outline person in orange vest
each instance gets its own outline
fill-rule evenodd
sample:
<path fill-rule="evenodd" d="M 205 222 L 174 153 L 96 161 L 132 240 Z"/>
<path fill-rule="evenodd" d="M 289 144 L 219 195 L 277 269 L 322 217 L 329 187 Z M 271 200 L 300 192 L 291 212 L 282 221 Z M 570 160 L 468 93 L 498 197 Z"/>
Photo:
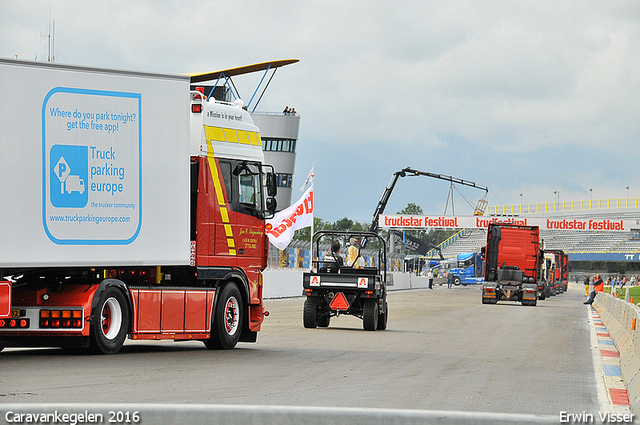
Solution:
<path fill-rule="evenodd" d="M 604 288 L 604 283 L 601 278 L 599 274 L 595 274 L 593 280 L 593 286 L 594 288 L 589 295 L 589 298 L 583 303 L 586 304 L 592 304 L 594 300 L 596 295 L 598 292 L 602 292 Z"/>

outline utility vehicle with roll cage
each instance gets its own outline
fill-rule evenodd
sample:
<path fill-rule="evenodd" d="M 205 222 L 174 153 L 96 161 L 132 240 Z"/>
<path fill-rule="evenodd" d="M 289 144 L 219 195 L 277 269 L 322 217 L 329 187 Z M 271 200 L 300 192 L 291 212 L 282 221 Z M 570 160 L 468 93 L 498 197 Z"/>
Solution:
<path fill-rule="evenodd" d="M 384 239 L 372 232 L 317 231 L 312 238 L 312 250 L 315 254 L 310 271 L 303 274 L 303 293 L 306 297 L 303 313 L 303 324 L 305 328 L 328 327 L 332 318 L 341 315 L 353 315 L 363 320 L 363 329 L 371 331 L 386 329 L 389 309 L 387 304 L 386 271 L 386 245 Z M 369 240 L 368 251 L 374 251 L 369 264 L 362 266 L 363 248 L 353 245 L 358 251 L 355 259 L 350 262 L 338 257 L 339 253 L 333 253 L 329 247 L 333 241 L 339 241 L 343 247 L 350 238 L 359 238 L 364 243 Z M 328 252 L 322 257 L 321 252 Z"/>

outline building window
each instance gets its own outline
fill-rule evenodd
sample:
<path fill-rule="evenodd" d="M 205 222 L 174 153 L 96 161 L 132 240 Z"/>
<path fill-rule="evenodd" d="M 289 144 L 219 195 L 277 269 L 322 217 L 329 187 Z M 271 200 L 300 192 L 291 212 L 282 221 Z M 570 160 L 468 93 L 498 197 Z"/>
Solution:
<path fill-rule="evenodd" d="M 292 174 L 283 173 L 279 173 L 277 174 L 278 180 L 278 186 L 280 187 L 291 188 L 292 180 Z"/>
<path fill-rule="evenodd" d="M 263 150 L 265 151 L 286 152 L 295 153 L 296 149 L 296 140 L 286 139 L 267 139 L 263 138 Z"/>

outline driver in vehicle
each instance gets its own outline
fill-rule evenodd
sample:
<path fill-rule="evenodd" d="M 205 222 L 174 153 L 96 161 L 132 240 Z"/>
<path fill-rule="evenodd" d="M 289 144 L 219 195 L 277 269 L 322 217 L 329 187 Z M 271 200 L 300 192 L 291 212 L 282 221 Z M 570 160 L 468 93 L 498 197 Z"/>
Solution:
<path fill-rule="evenodd" d="M 344 260 L 339 253 L 341 246 L 338 241 L 333 241 L 332 243 L 330 252 L 325 255 L 323 259 L 323 268 L 327 268 L 327 269 L 331 268 L 336 269 L 336 263 L 338 267 L 344 266 Z"/>

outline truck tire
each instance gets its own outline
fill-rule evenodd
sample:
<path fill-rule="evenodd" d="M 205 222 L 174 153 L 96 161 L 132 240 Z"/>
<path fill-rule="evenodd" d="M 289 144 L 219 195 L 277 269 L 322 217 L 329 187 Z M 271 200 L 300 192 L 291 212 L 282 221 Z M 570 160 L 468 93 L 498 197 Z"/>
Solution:
<path fill-rule="evenodd" d="M 318 302 L 317 298 L 311 297 L 307 297 L 304 304 L 303 315 L 303 326 L 310 329 L 318 327 L 317 318 Z"/>
<path fill-rule="evenodd" d="M 385 308 L 385 313 L 378 313 L 377 329 L 380 330 L 386 330 L 388 317 L 389 309 L 387 302 L 385 300 L 384 304 Z"/>
<path fill-rule="evenodd" d="M 210 340 L 205 340 L 205 346 L 210 349 L 233 349 L 239 341 L 242 332 L 242 328 L 244 320 L 244 312 L 243 303 L 240 291 L 235 283 L 228 283 L 222 289 L 220 293 L 214 315 Z"/>
<path fill-rule="evenodd" d="M 363 326 L 364 330 L 370 331 L 374 331 L 377 329 L 378 319 L 379 313 L 378 300 L 374 299 L 367 299 L 364 304 L 363 309 Z"/>
<path fill-rule="evenodd" d="M 113 354 L 118 352 L 122 347 L 127 336 L 130 317 L 130 313 L 124 295 L 120 290 L 113 287 L 108 287 L 100 294 L 96 309 L 91 320 L 90 331 L 90 352 L 98 354 Z"/>
<path fill-rule="evenodd" d="M 461 284 L 461 280 L 459 276 L 454 276 L 453 279 L 453 283 L 455 286 L 459 286 Z"/>
<path fill-rule="evenodd" d="M 330 316 L 328 312 L 327 315 L 317 315 L 316 321 L 318 327 L 323 327 L 325 328 L 329 326 L 330 322 Z"/>

